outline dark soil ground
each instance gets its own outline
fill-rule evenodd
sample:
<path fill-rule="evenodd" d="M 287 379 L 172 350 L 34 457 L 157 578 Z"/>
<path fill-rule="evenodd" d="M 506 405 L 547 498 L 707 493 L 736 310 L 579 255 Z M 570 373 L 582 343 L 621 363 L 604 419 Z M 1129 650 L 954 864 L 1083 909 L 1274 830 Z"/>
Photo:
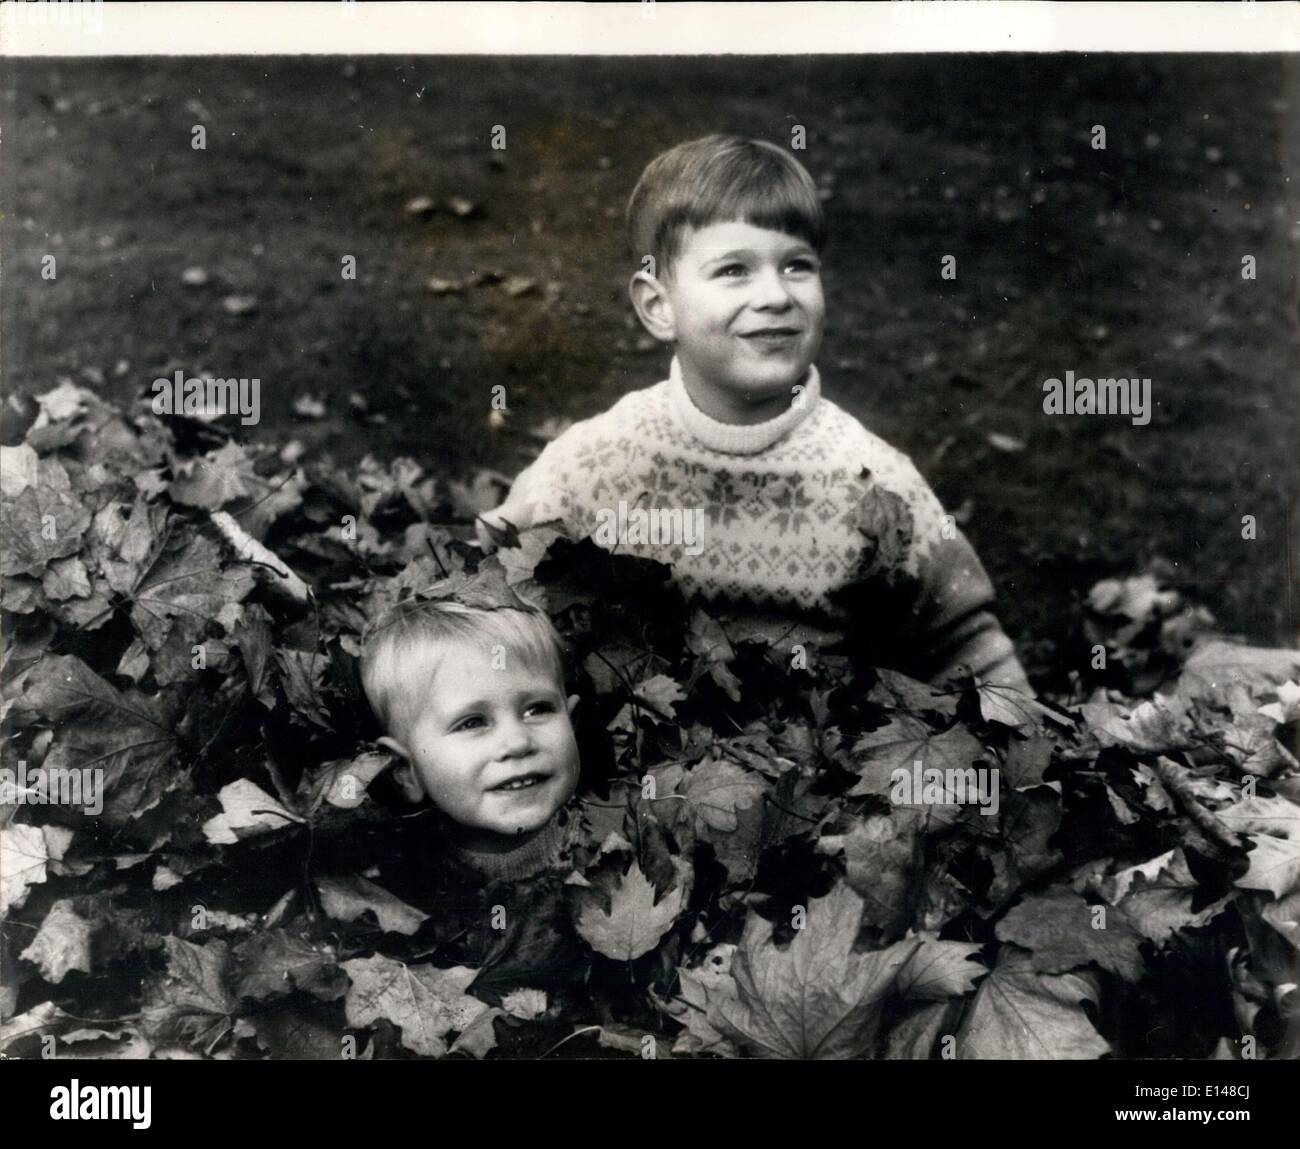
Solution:
<path fill-rule="evenodd" d="M 1253 641 L 1292 644 L 1296 637 L 1297 280 L 1300 90 L 1295 63 L 1279 57 L 973 56 L 968 57 L 588 59 L 367 58 L 7 60 L 0 113 L 3 298 L 1 365 L 7 394 L 34 395 L 68 377 L 133 403 L 174 370 L 261 379 L 262 421 L 249 434 L 350 460 L 406 454 L 449 479 L 489 466 L 513 474 L 538 446 L 529 432 L 549 417 L 582 418 L 666 374 L 667 355 L 640 337 L 626 299 L 620 211 L 644 163 L 666 145 L 714 130 L 734 130 L 788 143 L 796 123 L 808 130 L 802 159 L 827 190 L 833 240 L 827 254 L 828 333 L 819 361 L 828 394 L 910 455 L 961 519 L 999 587 L 1004 622 L 1039 674 L 1077 666 L 1077 603 L 1097 577 L 1137 571 L 1155 554 L 1174 563 L 1175 585 Z M 1049 417 L 1042 412 L 1042 381 L 1070 370 L 1084 376 L 1150 376 L 1155 414 L 1147 427 L 1123 417 Z M 326 402 L 325 418 L 302 419 L 293 402 L 306 393 Z M 492 387 L 507 387 L 509 417 L 490 422 Z M 516 295 L 490 273 L 535 280 L 535 289 Z M 432 293 L 429 278 L 472 282 L 459 293 Z M 439 205 L 426 217 L 403 210 L 420 194 Z M 223 298 L 252 296 L 252 310 L 229 315 Z M 477 206 L 463 218 L 442 205 L 455 195 Z M 942 255 L 958 257 L 957 280 L 940 279 Z M 182 271 L 205 268 L 206 285 L 183 286 Z M 43 255 L 57 257 L 57 280 L 40 278 Z M 191 148 L 193 125 L 206 126 L 207 150 Z M 343 256 L 356 256 L 357 280 L 340 277 Z M 490 148 L 493 125 L 506 127 L 506 150 Z M 1091 147 L 1093 124 L 1106 127 L 1106 150 Z M 1242 280 L 1244 255 L 1256 257 L 1257 280 Z M 1257 539 L 1242 539 L 1245 514 L 1256 516 Z M 24 420 L 10 405 L 6 443 Z"/>

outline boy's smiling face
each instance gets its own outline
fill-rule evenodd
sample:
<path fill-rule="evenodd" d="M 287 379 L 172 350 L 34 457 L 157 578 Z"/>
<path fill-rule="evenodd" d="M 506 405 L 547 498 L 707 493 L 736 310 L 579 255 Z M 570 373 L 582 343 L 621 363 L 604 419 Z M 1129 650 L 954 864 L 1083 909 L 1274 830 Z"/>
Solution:
<path fill-rule="evenodd" d="M 405 758 L 397 779 L 409 798 L 417 801 L 423 794 L 465 830 L 464 843 L 482 849 L 509 849 L 545 825 L 575 791 L 579 772 L 579 755 L 570 717 L 579 696 L 564 697 L 562 684 L 506 655 L 503 666 L 495 666 L 491 651 L 473 643 L 455 643 L 447 648 L 426 691 L 427 701 L 408 728 L 406 745 L 390 737 L 379 740 Z"/>
<path fill-rule="evenodd" d="M 820 347 L 826 315 L 818 255 L 806 241 L 794 235 L 736 220 L 686 230 L 679 254 L 661 280 L 640 272 L 632 278 L 632 298 L 643 323 L 656 338 L 674 342 L 684 381 L 693 400 L 706 414 L 725 422 L 750 424 L 773 418 L 794 401 L 793 387 L 804 378 Z"/>

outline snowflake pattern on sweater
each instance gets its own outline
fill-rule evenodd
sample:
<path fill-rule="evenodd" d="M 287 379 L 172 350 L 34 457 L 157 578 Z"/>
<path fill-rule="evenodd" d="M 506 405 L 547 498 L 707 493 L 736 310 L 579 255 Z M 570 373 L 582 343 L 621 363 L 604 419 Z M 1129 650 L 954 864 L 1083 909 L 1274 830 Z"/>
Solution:
<path fill-rule="evenodd" d="M 633 522 L 639 512 L 696 517 L 701 546 L 686 538 L 651 542 L 626 529 L 618 537 L 617 551 L 668 563 L 682 592 L 712 602 L 793 616 L 841 635 L 878 626 L 904 603 L 912 625 L 913 667 L 934 674 L 961 662 L 977 673 L 1020 686 L 1024 676 L 1000 627 L 988 611 L 993 589 L 977 557 L 910 460 L 822 394 L 817 368 L 811 368 L 798 401 L 774 420 L 753 426 L 722 424 L 701 412 L 689 397 L 675 359 L 668 380 L 624 396 L 606 411 L 569 427 L 516 480 L 506 505 L 532 504 L 531 522 L 559 521 L 568 537 L 602 539 L 601 524 Z"/>

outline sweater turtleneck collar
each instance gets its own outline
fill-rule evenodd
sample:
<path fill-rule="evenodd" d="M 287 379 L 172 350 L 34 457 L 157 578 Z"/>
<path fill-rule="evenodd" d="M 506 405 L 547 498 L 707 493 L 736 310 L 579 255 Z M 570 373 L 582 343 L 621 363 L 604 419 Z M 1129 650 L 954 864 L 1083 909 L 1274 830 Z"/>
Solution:
<path fill-rule="evenodd" d="M 708 448 L 725 454 L 750 455 L 766 450 L 791 432 L 812 414 L 820 400 L 820 380 L 816 365 L 811 365 L 803 381 L 804 389 L 800 402 L 792 402 L 791 407 L 774 418 L 757 424 L 732 424 L 719 421 L 701 411 L 690 397 L 683 379 L 678 358 L 673 356 L 668 383 L 670 403 L 677 418 L 686 431 Z"/>
<path fill-rule="evenodd" d="M 457 852 L 463 862 L 488 880 L 520 881 L 540 873 L 558 860 L 565 837 L 565 828 L 559 817 L 553 817 L 548 824 L 521 844 L 507 851 L 495 852 L 483 851 L 460 847 Z"/>

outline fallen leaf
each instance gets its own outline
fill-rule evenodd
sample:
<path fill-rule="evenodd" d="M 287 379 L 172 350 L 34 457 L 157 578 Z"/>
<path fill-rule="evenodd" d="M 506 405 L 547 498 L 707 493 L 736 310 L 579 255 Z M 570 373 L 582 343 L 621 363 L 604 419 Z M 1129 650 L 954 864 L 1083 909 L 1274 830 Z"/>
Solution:
<path fill-rule="evenodd" d="M 582 893 L 575 922 L 579 934 L 598 952 L 617 961 L 633 961 L 656 947 L 682 910 L 686 893 L 680 881 L 660 899 L 656 900 L 655 889 L 634 859 L 628 872 L 620 877 L 612 892 L 608 910 L 601 904 L 598 892 L 585 890 Z"/>
<path fill-rule="evenodd" d="M 934 936 L 922 935 L 918 946 L 899 970 L 897 984 L 899 995 L 907 999 L 939 1001 L 966 994 L 974 988 L 975 980 L 988 972 L 986 967 L 970 960 L 979 954 L 982 948 L 980 944 L 938 939 Z"/>
<path fill-rule="evenodd" d="M 21 957 L 39 966 L 45 981 L 58 984 L 71 969 L 91 974 L 91 942 L 95 926 L 75 912 L 71 899 L 59 899 L 51 907 L 33 941 L 22 953 Z"/>
<path fill-rule="evenodd" d="M 880 795 L 888 796 L 894 784 L 894 771 L 900 770 L 911 776 L 914 764 L 919 763 L 923 769 L 937 769 L 945 772 L 945 777 L 951 778 L 947 771 L 966 771 L 983 752 L 982 744 L 964 727 L 959 725 L 938 733 L 926 723 L 908 714 L 899 713 L 892 716 L 884 726 L 863 735 L 852 747 L 852 765 L 859 775 L 859 780 L 849 792 L 850 796 Z"/>
<path fill-rule="evenodd" d="M 330 949 L 295 936 L 281 928 L 259 932 L 240 944 L 235 953 L 236 976 L 233 981 L 234 994 L 241 998 L 263 999 L 287 995 L 297 990 L 305 991 L 324 1001 L 336 1000 L 346 992 L 347 982 L 338 967 L 336 956 Z"/>
<path fill-rule="evenodd" d="M 142 816 L 187 777 L 187 771 L 174 765 L 176 701 L 132 691 L 120 692 L 72 655 L 47 655 L 8 686 L 13 705 L 11 715 L 20 726 L 39 721 L 54 725 L 56 738 L 43 766 L 47 768 L 103 770 L 99 792 L 103 802 L 103 817 L 108 825 L 118 827 Z"/>
<path fill-rule="evenodd" d="M 728 761 L 716 758 L 709 758 L 695 766 L 688 772 L 680 792 L 688 799 L 700 822 L 706 826 L 725 831 L 735 830 L 739 823 L 737 811 L 748 809 L 753 803 L 760 801 L 768 784 L 761 778 Z"/>
<path fill-rule="evenodd" d="M 1112 905 L 1121 908 L 1134 929 L 1157 943 L 1164 943 L 1177 931 L 1206 923 L 1227 905 L 1227 897 L 1220 898 L 1195 912 L 1190 908 L 1201 887 L 1190 871 L 1181 849 L 1175 849 L 1151 859 L 1147 862 L 1120 870 L 1098 884 L 1097 891 Z"/>
<path fill-rule="evenodd" d="M 170 935 L 163 939 L 167 951 L 168 969 L 166 974 L 154 980 L 147 991 L 141 1013 L 142 1029 L 151 1042 L 209 1050 L 231 1031 L 239 1004 L 224 986 L 229 953 L 226 943 L 218 938 L 201 946 Z"/>
<path fill-rule="evenodd" d="M 226 314 L 233 316 L 244 316 L 256 312 L 258 305 L 257 297 L 250 295 L 232 294 L 222 298 L 221 305 Z"/>
<path fill-rule="evenodd" d="M 992 973 L 983 980 L 957 1034 L 956 1047 L 959 1059 L 1036 1060 L 1096 1059 L 1112 1051 L 1110 1045 L 1098 1033 L 1081 1005 L 1084 1001 L 1097 1002 L 1097 991 L 1091 980 L 1079 974 L 1046 975 L 1033 969 L 1029 952 L 1009 944 L 1002 947 Z"/>
<path fill-rule="evenodd" d="M 864 899 L 864 914 L 870 922 L 889 934 L 901 934 L 912 917 L 912 885 L 917 865 L 917 844 L 916 827 L 889 816 L 872 815 L 863 820 L 855 822 L 846 834 L 822 836 L 817 843 L 817 852 L 831 854 L 843 851 L 848 885 Z"/>
<path fill-rule="evenodd" d="M 852 948 L 862 920 L 863 899 L 841 882 L 826 897 L 809 900 L 805 925 L 784 950 L 772 943 L 772 924 L 751 911 L 731 966 L 737 992 L 734 999 L 711 1002 L 710 1022 L 751 1053 L 763 1058 L 843 1060 L 866 1056 L 872 1051 L 887 999 L 895 992 L 899 972 L 920 944 L 919 939 L 901 941 L 880 951 L 854 952 Z"/>
<path fill-rule="evenodd" d="M 351 982 L 345 1001 L 345 1013 L 350 1026 L 365 1027 L 380 1019 L 391 1022 L 401 1030 L 403 1046 L 422 1056 L 440 1059 L 450 1051 L 446 1039 L 450 1032 L 464 1033 L 490 1007 L 464 992 L 478 972 L 468 967 L 436 969 L 430 965 L 408 965 L 380 955 L 341 962 Z"/>
<path fill-rule="evenodd" d="M 204 835 L 212 845 L 232 845 L 244 839 L 282 829 L 302 821 L 249 779 L 242 778 L 221 788 L 217 796 L 222 806 L 222 812 L 205 822 L 202 827 Z"/>
<path fill-rule="evenodd" d="M 1140 980 L 1146 968 L 1139 949 L 1143 937 L 1129 925 L 1122 911 L 1112 907 L 1101 907 L 1105 915 L 1099 919 L 1094 910 L 1081 896 L 1069 890 L 1053 889 L 1045 893 L 1029 895 L 1007 913 L 997 927 L 996 936 L 1004 942 L 1012 942 L 1031 953 L 1030 964 L 1039 973 L 1062 973 L 1092 962 L 1134 984 Z M 1105 924 L 1100 928 L 1094 923 L 1098 920 Z"/>
<path fill-rule="evenodd" d="M 1026 447 L 1026 442 L 1020 438 L 998 432 L 988 432 L 985 439 L 996 449 L 1005 453 L 1017 453 L 1023 451 Z"/>
<path fill-rule="evenodd" d="M 700 659 L 702 668 L 723 691 L 734 701 L 740 701 L 740 682 L 730 668 L 735 652 L 720 624 L 701 609 L 697 608 L 692 616 L 687 641 L 688 649 Z"/>
<path fill-rule="evenodd" d="M 410 936 L 415 933 L 428 916 L 361 875 L 353 875 L 345 878 L 320 878 L 315 882 L 321 897 L 322 907 L 329 916 L 343 922 L 353 922 L 365 912 L 373 913 L 382 931 Z"/>
<path fill-rule="evenodd" d="M 312 395 L 302 394 L 295 399 L 292 406 L 295 414 L 302 418 L 311 419 L 320 419 L 326 416 L 326 406 L 323 401 Z"/>

